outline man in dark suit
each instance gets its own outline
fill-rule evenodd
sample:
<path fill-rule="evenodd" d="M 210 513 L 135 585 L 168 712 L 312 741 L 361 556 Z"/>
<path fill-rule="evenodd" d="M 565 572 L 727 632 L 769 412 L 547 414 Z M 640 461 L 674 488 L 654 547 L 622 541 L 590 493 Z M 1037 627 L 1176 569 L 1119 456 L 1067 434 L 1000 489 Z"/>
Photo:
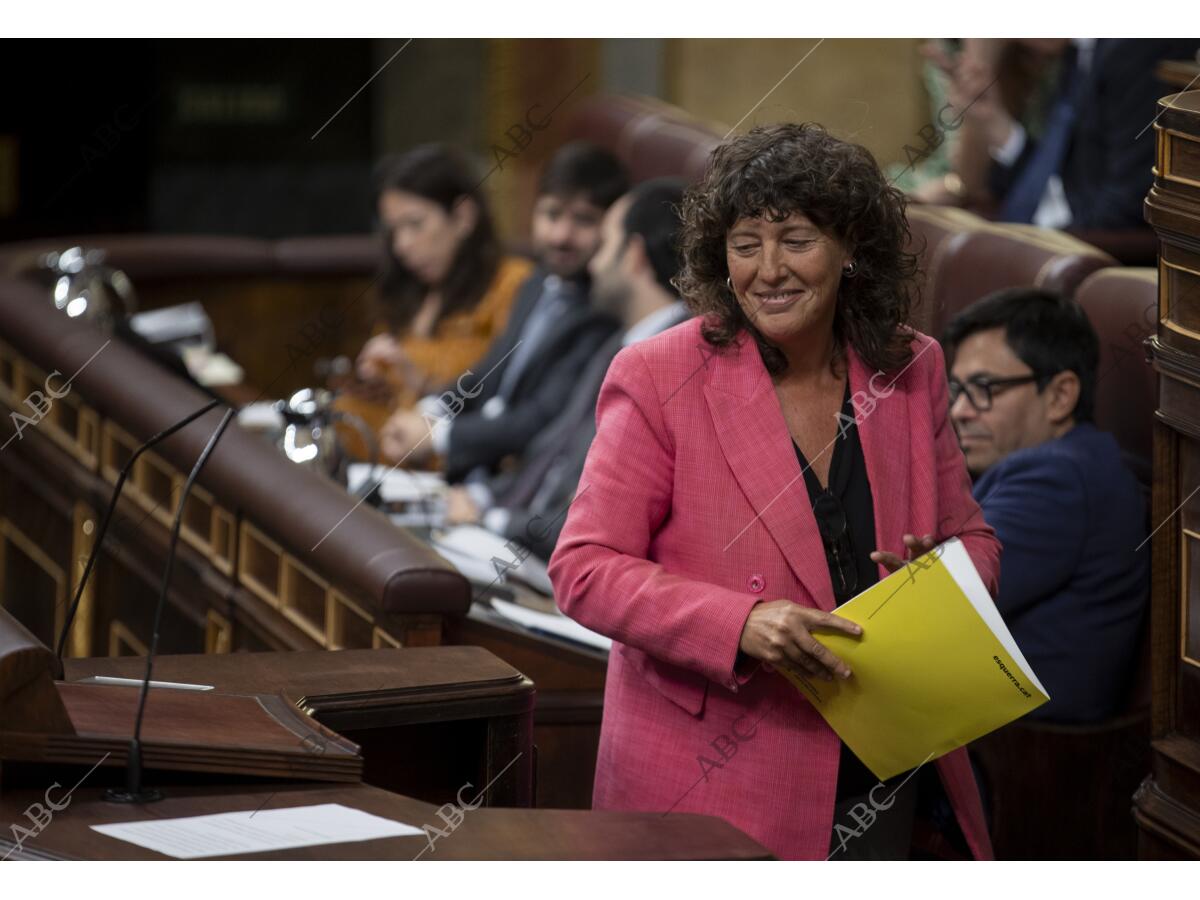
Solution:
<path fill-rule="evenodd" d="M 532 218 L 532 241 L 538 265 L 519 291 L 505 332 L 495 341 L 485 358 L 442 392 L 423 399 L 417 409 L 394 413 L 381 431 L 381 450 L 387 459 L 416 466 L 438 453 L 443 457 L 447 482 L 459 482 L 471 473 L 492 474 L 506 458 L 519 456 L 533 437 L 561 409 L 588 360 L 617 327 L 616 319 L 593 308 L 588 301 L 588 263 L 600 245 L 600 224 L 606 209 L 624 193 L 629 183 L 624 168 L 611 153 L 595 145 L 580 141 L 563 146 L 542 172 Z"/>
<path fill-rule="evenodd" d="M 942 337 L 950 367 L 950 415 L 975 482 L 974 495 L 1003 545 L 997 606 L 1022 651 L 1051 697 L 1029 717 L 1065 722 L 1094 722 L 1119 713 L 1129 700 L 1147 606 L 1150 573 L 1147 516 L 1142 490 L 1123 461 L 1115 439 L 1092 423 L 1099 341 L 1081 306 L 1049 292 L 1019 288 L 997 292 L 974 303 L 951 321 Z"/>
<path fill-rule="evenodd" d="M 545 560 L 551 555 L 578 483 L 595 430 L 595 404 L 609 364 L 621 348 L 665 330 L 690 316 L 670 282 L 678 271 L 679 206 L 685 184 L 679 179 L 663 178 L 644 182 L 615 203 L 604 216 L 601 247 L 590 263 L 593 307 L 620 320 L 622 328 L 597 351 L 579 379 L 563 411 L 534 438 L 519 468 L 451 491 L 447 516 L 452 524 L 478 523 L 504 537 L 520 541 Z"/>
<path fill-rule="evenodd" d="M 1175 92 L 1155 75 L 1159 62 L 1170 59 L 1192 60 L 1200 44 L 1196 38 L 1156 39 L 1026 39 L 1021 42 L 1050 59 L 1060 57 L 1060 73 L 1040 136 L 1036 141 L 999 101 L 999 86 L 992 68 L 970 59 L 951 70 L 951 101 L 965 110 L 964 119 L 969 129 L 978 132 L 992 158 L 987 184 L 999 207 L 996 218 L 1003 221 L 1032 223 L 1052 228 L 1112 229 L 1144 227 L 1142 202 L 1151 184 L 1156 139 L 1150 124 L 1157 114 L 1157 100 Z"/>

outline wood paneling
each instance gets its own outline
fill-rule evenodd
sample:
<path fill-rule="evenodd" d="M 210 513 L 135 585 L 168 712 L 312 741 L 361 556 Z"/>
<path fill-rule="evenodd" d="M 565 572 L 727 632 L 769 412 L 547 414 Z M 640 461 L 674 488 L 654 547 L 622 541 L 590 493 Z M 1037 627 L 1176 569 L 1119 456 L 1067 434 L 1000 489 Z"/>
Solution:
<path fill-rule="evenodd" d="M 1139 855 L 1154 859 L 1200 858 L 1200 193 L 1200 91 L 1162 98 L 1155 127 L 1158 145 L 1154 184 L 1146 201 L 1146 216 L 1160 236 L 1160 327 L 1148 344 L 1160 386 L 1154 441 L 1152 613 L 1151 617 L 1153 682 L 1152 771 L 1134 797 L 1135 818 L 1139 828 Z"/>

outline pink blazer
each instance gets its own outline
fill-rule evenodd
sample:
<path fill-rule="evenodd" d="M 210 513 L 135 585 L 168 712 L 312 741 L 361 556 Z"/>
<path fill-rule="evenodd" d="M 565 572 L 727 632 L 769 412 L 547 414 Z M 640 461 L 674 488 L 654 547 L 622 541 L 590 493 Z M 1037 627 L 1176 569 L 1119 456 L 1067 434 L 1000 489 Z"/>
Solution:
<path fill-rule="evenodd" d="M 698 317 L 620 351 L 611 365 L 597 404 L 597 432 L 549 570 L 558 604 L 574 620 L 613 639 L 594 789 L 594 808 L 718 815 L 742 829 L 783 859 L 823 859 L 829 854 L 840 744 L 837 735 L 783 677 L 760 667 L 747 676 L 733 671 L 741 630 L 755 602 L 782 598 L 827 611 L 835 608 L 829 571 L 801 472 L 770 377 L 750 336 L 720 355 L 703 341 Z M 943 355 L 937 341 L 915 332 L 913 362 L 896 378 L 876 375 L 850 350 L 850 392 L 860 396 L 860 435 L 874 504 L 877 548 L 905 555 L 902 534 L 959 535 L 993 597 L 997 588 L 1000 546 L 972 497 L 964 460 L 949 422 Z M 935 761 L 943 784 L 975 858 L 992 858 L 991 846 L 965 748 Z"/>

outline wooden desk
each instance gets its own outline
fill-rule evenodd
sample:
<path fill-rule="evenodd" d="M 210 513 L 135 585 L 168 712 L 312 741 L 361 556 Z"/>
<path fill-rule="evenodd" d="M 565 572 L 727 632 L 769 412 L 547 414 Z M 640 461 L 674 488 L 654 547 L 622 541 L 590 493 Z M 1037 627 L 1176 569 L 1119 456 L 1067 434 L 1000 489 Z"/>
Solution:
<path fill-rule="evenodd" d="M 533 796 L 532 716 L 535 696 L 532 681 L 479 646 L 164 656 L 155 661 L 155 680 L 208 684 L 226 693 L 282 693 L 323 725 L 360 745 L 364 759 L 364 782 L 439 804 L 452 800 L 463 784 L 491 785 L 483 799 L 486 806 L 530 806 Z M 65 664 L 66 679 L 73 682 L 95 674 L 140 679 L 144 673 L 144 658 L 68 659 Z"/>
<path fill-rule="evenodd" d="M 293 849 L 229 858 L 257 860 L 709 860 L 771 859 L 767 850 L 724 820 L 706 815 L 480 808 L 466 811 L 459 827 L 430 845 L 425 835 Z M 38 836 L 27 840 L 11 859 L 139 860 L 164 859 L 162 855 L 91 830 L 91 825 L 309 805 L 338 803 L 418 827 L 448 828 L 437 816 L 438 806 L 365 785 L 346 786 L 274 785 L 183 787 L 172 789 L 164 801 L 144 806 L 125 806 L 104 802 L 101 787 L 92 785 L 88 783 L 74 792 L 70 806 L 57 814 Z M 28 787 L 0 795 L 0 823 L 25 822 L 24 811 L 31 803 L 42 802 L 44 789 Z M 0 829 L 0 857 L 15 846 L 6 826 Z"/>
<path fill-rule="evenodd" d="M 534 680 L 538 693 L 533 725 L 533 739 L 537 749 L 536 807 L 590 809 L 603 708 L 607 653 L 546 635 L 534 633 L 476 604 L 467 617 L 448 617 L 443 628 L 447 643 L 483 646 Z"/>

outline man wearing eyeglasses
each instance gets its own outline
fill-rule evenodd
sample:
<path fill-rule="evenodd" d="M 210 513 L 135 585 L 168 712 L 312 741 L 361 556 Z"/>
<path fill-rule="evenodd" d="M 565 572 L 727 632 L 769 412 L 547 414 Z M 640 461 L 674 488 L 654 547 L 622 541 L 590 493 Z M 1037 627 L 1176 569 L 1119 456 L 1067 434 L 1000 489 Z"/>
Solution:
<path fill-rule="evenodd" d="M 1017 642 L 1050 695 L 1050 700 L 1029 717 L 1069 723 L 1097 721 L 1119 713 L 1129 701 L 1149 589 L 1149 551 L 1145 502 L 1139 484 L 1124 463 L 1115 439 L 1092 423 L 1097 376 L 1098 337 L 1083 311 L 1075 302 L 1044 291 L 1013 288 L 984 297 L 952 319 L 942 339 L 950 365 L 949 381 L 950 415 L 975 483 L 974 496 L 1003 546 L 997 606 Z"/>

